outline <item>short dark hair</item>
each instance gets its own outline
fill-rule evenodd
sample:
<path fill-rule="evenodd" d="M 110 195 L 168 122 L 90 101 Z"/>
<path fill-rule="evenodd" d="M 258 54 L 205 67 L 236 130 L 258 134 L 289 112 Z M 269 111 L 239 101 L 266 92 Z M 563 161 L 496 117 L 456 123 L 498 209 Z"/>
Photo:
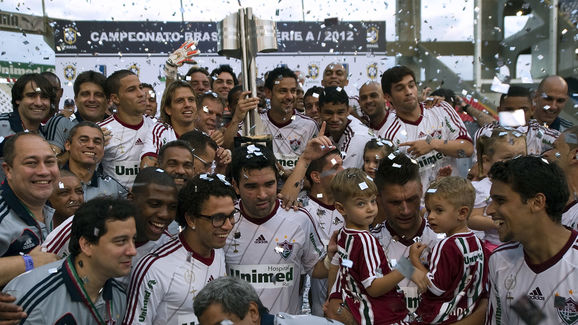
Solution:
<path fill-rule="evenodd" d="M 199 130 L 194 130 L 185 133 L 178 139 L 188 143 L 193 151 L 195 155 L 202 155 L 206 153 L 207 146 L 210 146 L 212 149 L 217 150 L 218 146 L 216 142 L 205 133 Z"/>
<path fill-rule="evenodd" d="M 136 75 L 135 73 L 129 70 L 124 69 L 122 70 L 118 70 L 111 74 L 106 80 L 105 85 L 105 90 L 104 88 L 107 98 L 109 98 L 113 94 L 118 94 L 120 86 L 120 81 L 121 79 L 131 75 Z"/>
<path fill-rule="evenodd" d="M 383 159 L 382 159 L 376 172 L 374 181 L 379 189 L 381 192 L 386 185 L 404 185 L 412 180 L 421 183 L 418 164 L 404 154 L 398 152 L 397 154 L 393 153 Z"/>
<path fill-rule="evenodd" d="M 267 71 L 267 76 L 265 82 L 265 88 L 272 90 L 274 85 L 277 80 L 285 78 L 292 78 L 296 80 L 296 83 L 298 83 L 297 77 L 295 73 L 290 69 L 286 67 L 282 66 L 274 69 L 268 72 Z"/>
<path fill-rule="evenodd" d="M 233 101 L 235 94 L 235 93 L 239 93 L 243 92 L 243 89 L 241 85 L 237 85 L 230 90 L 228 94 L 227 101 L 229 104 L 230 107 L 231 105 L 231 104 Z"/>
<path fill-rule="evenodd" d="M 209 73 L 206 68 L 201 67 L 197 66 L 194 66 L 190 68 L 185 75 L 186 76 L 190 76 L 195 73 L 199 72 L 207 76 L 208 78 L 209 74 Z"/>
<path fill-rule="evenodd" d="M 99 125 L 91 121 L 82 121 L 77 124 L 70 129 L 67 140 L 69 143 L 76 134 L 79 128 L 84 127 L 90 127 L 99 130 L 102 135 L 104 141 L 104 135 L 102 130 Z"/>
<path fill-rule="evenodd" d="M 405 66 L 395 66 L 385 71 L 382 76 L 381 81 L 382 90 L 384 94 L 386 93 L 391 95 L 391 88 L 393 84 L 401 81 L 405 76 L 409 75 L 416 81 L 415 75 L 412 70 Z"/>
<path fill-rule="evenodd" d="M 344 89 L 340 87 L 326 87 L 319 97 L 319 107 L 322 108 L 326 104 L 342 104 L 349 105 L 349 97 Z"/>
<path fill-rule="evenodd" d="M 105 92 L 106 82 L 106 77 L 100 73 L 95 71 L 89 70 L 90 71 L 85 71 L 79 74 L 75 80 L 73 87 L 75 98 L 79 95 L 81 85 L 88 82 L 93 83 L 101 87 L 104 93 Z"/>
<path fill-rule="evenodd" d="M 193 155 L 193 149 L 188 142 L 187 142 L 180 139 L 178 140 L 170 141 L 161 147 L 158 154 L 158 159 L 159 165 L 163 160 L 167 149 L 172 148 L 182 148 L 186 150 L 191 153 L 191 158 Z"/>
<path fill-rule="evenodd" d="M 500 102 L 499 100 L 500 106 L 501 106 L 504 100 L 508 97 L 526 97 L 530 103 L 532 102 L 532 98 L 531 93 L 529 89 L 525 87 L 513 85 L 512 84 L 509 88 L 507 93 L 500 96 Z"/>
<path fill-rule="evenodd" d="M 154 88 L 151 84 L 147 83 L 141 83 L 141 86 L 144 88 L 148 88 L 152 90 L 154 94 L 155 93 L 156 95 L 156 92 Z"/>
<path fill-rule="evenodd" d="M 202 174 L 196 176 L 187 182 L 183 188 L 179 191 L 178 198 L 178 203 L 176 219 L 179 225 L 183 227 L 187 225 L 186 216 L 194 217 L 199 215 L 203 207 L 203 205 L 211 196 L 220 197 L 229 197 L 234 201 L 237 199 L 235 191 L 229 183 L 225 181 L 223 175 L 207 174 Z"/>
<path fill-rule="evenodd" d="M 450 89 L 444 88 L 438 88 L 429 95 L 434 96 L 439 96 L 444 97 L 444 100 L 449 103 L 453 108 L 457 105 L 458 101 L 456 100 L 456 96 L 454 91 Z"/>
<path fill-rule="evenodd" d="M 75 213 L 75 216 L 72 222 L 70 239 L 69 244 L 69 249 L 71 256 L 76 257 L 81 251 L 79 241 L 82 236 L 90 243 L 97 244 L 100 238 L 107 233 L 106 221 L 122 221 L 135 217 L 136 211 L 132 204 L 125 200 L 102 197 L 98 197 L 84 203 Z"/>
<path fill-rule="evenodd" d="M 210 77 L 211 88 L 212 88 L 214 80 L 216 80 L 218 76 L 218 75 L 224 72 L 228 73 L 232 76 L 234 83 L 234 85 L 238 85 L 239 83 L 237 78 L 231 66 L 227 64 L 222 64 L 224 65 L 219 65 L 219 67 L 212 70 Z"/>
<path fill-rule="evenodd" d="M 30 74 L 25 74 L 18 78 L 14 84 L 11 91 L 12 97 L 11 104 L 12 102 L 13 110 L 14 112 L 18 112 L 18 108 L 19 104 L 17 102 L 23 100 L 24 90 L 26 86 L 29 82 L 33 82 L 36 88 L 40 88 L 41 96 L 48 98 L 50 101 L 50 109 L 55 104 L 56 94 L 49 80 L 40 74 L 36 73 L 28 73 Z"/>
<path fill-rule="evenodd" d="M 49 145 L 49 143 L 41 136 L 35 133 L 25 132 L 20 132 L 8 137 L 4 140 L 3 147 L 3 154 L 4 160 L 8 165 L 12 166 L 16 152 L 15 144 L 18 138 L 25 136 L 31 136 L 38 137 L 42 141 Z"/>
<path fill-rule="evenodd" d="M 313 96 L 314 93 L 318 94 L 320 96 L 322 93 L 324 89 L 323 87 L 315 86 L 314 86 L 310 88 L 305 92 L 303 99 L 304 97 L 304 99 L 310 96 Z"/>
<path fill-rule="evenodd" d="M 519 194 L 523 203 L 526 203 L 528 199 L 535 197 L 539 193 L 545 194 L 546 199 L 546 212 L 553 221 L 560 223 L 562 214 L 569 198 L 569 194 L 568 185 L 564 174 L 560 167 L 553 163 L 549 163 L 542 158 L 530 156 L 524 156 L 506 161 L 494 163 L 489 172 L 489 176 L 492 181 L 500 181 L 510 186 L 513 191 Z"/>
<path fill-rule="evenodd" d="M 313 185 L 313 181 L 310 175 L 311 175 L 312 172 L 321 172 L 326 163 L 329 156 L 337 154 L 337 155 L 341 155 L 341 151 L 339 149 L 335 149 L 326 153 L 321 157 L 312 161 L 311 162 L 307 168 L 305 176 L 308 181 Z"/>
<path fill-rule="evenodd" d="M 161 169 L 157 167 L 147 167 L 141 169 L 135 178 L 131 191 L 132 193 L 137 195 L 143 193 L 146 187 L 150 184 L 156 184 L 158 185 L 172 187 L 176 189 L 176 185 L 173 178 L 169 174 L 165 172 Z"/>
<path fill-rule="evenodd" d="M 235 148 L 232 154 L 232 161 L 230 165 L 231 176 L 238 185 L 240 182 L 241 172 L 244 170 L 260 170 L 266 168 L 271 168 L 275 173 L 277 180 L 278 178 L 278 173 L 276 165 L 276 159 L 272 151 L 264 145 L 258 144 L 251 144 L 246 146 L 242 146 Z"/>
<path fill-rule="evenodd" d="M 50 71 L 44 71 L 39 74 L 44 77 L 49 81 L 50 81 L 50 78 L 54 79 L 61 87 L 61 83 L 60 79 L 54 72 Z"/>

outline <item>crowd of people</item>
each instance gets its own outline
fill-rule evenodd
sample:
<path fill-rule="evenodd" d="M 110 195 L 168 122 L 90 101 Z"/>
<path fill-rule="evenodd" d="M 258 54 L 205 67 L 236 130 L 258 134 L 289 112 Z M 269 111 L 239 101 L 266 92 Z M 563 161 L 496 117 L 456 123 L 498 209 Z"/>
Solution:
<path fill-rule="evenodd" d="M 499 100 L 500 121 L 466 104 L 450 90 L 419 91 L 414 71 L 402 65 L 384 71 L 380 81 L 363 83 L 357 94 L 347 94 L 348 73 L 340 62 L 326 66 L 320 86 L 304 89 L 300 73 L 282 65 L 266 73 L 255 97 L 244 90 L 231 66 L 220 66 L 211 71 L 194 65 L 184 77 L 177 70 L 199 52 L 189 41 L 170 55 L 165 66 L 167 85 L 160 99 L 153 87 L 130 70 L 118 70 L 107 76 L 91 70 L 80 73 L 74 82 L 74 98 L 58 112 L 62 88 L 55 74 L 24 74 L 12 86 L 13 112 L 0 115 L 0 153 L 3 179 L 0 198 L 0 324 L 480 324 L 574 324 L 578 318 L 578 127 L 558 116 L 569 99 L 567 82 L 557 75 L 544 78 L 535 90 L 513 85 Z M 269 140 L 235 141 L 243 132 L 245 116 L 255 109 Z M 465 161 L 471 168 L 466 175 L 458 166 Z M 476 124 L 474 130 L 464 123 L 464 115 Z"/>

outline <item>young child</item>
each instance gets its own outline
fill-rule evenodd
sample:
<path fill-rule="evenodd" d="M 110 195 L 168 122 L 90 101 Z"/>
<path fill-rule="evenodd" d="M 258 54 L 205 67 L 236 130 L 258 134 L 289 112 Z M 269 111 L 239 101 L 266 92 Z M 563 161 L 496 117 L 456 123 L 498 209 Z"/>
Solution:
<path fill-rule="evenodd" d="M 426 245 L 419 243 L 414 243 L 410 249 L 410 259 L 415 267 L 427 273 L 430 283 L 426 292 L 422 294 L 417 312 L 419 324 L 446 324 L 455 322 L 468 316 L 473 312 L 483 295 L 487 277 L 487 254 L 481 241 L 467 228 L 467 220 L 474 202 L 475 190 L 468 180 L 454 176 L 449 176 L 433 181 L 426 193 L 425 200 L 428 213 L 427 217 L 429 225 L 436 233 L 445 233 L 447 237 L 435 245 L 430 256 L 429 271 L 420 263 L 420 255 Z"/>
<path fill-rule="evenodd" d="M 397 269 L 393 270 L 388 264 L 384 250 L 377 240 L 369 231 L 369 226 L 377 215 L 377 205 L 376 201 L 377 187 L 361 169 L 349 168 L 338 173 L 331 182 L 331 188 L 335 201 L 335 207 L 344 217 L 345 225 L 339 232 L 337 237 L 338 251 L 332 262 L 334 270 L 339 264 L 339 269 L 336 282 L 337 292 L 341 292 L 341 297 L 358 324 L 392 324 L 405 321 L 408 313 L 403 293 L 397 284 L 405 278 Z M 401 271 L 413 279 L 420 279 L 418 286 L 424 289 L 427 285 L 424 272 L 412 268 L 409 262 L 410 271 L 405 269 Z"/>
<path fill-rule="evenodd" d="M 472 184 L 476 190 L 476 197 L 473 210 L 468 221 L 468 226 L 473 230 L 483 231 L 483 234 L 476 233 L 480 239 L 484 239 L 484 244 L 490 252 L 503 243 L 499 239 L 497 232 L 497 227 L 489 216 L 485 215 L 485 210 L 489 203 L 491 183 L 490 179 L 486 177 L 490 168 L 495 162 L 508 160 L 518 156 L 526 155 L 526 136 L 515 130 L 509 130 L 501 128 L 497 128 L 492 131 L 490 136 L 481 135 L 476 144 L 478 159 L 478 175 L 480 180 L 472 182 Z"/>
<path fill-rule="evenodd" d="M 363 160 L 364 158 L 363 171 L 372 178 L 375 178 L 375 174 L 381 160 L 386 157 L 393 152 L 392 144 L 389 140 L 376 139 L 372 139 L 365 144 L 364 153 Z"/>

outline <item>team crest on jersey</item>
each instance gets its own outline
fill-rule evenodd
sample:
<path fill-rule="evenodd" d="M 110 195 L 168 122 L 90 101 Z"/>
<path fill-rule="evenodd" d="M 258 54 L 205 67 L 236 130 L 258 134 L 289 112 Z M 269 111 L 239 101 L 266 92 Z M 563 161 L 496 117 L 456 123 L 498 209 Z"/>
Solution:
<path fill-rule="evenodd" d="M 297 151 L 301 146 L 301 141 L 298 139 L 293 139 L 288 142 L 290 142 L 290 146 L 293 151 Z"/>
<path fill-rule="evenodd" d="M 555 302 L 556 304 L 556 300 L 560 301 L 560 306 L 555 306 L 559 317 L 564 324 L 572 325 L 573 324 L 578 324 L 578 304 L 572 297 L 566 298 L 558 296 L 556 296 Z"/>
<path fill-rule="evenodd" d="M 288 259 L 291 254 L 293 250 L 293 244 L 289 243 L 286 239 L 284 242 L 280 243 L 277 244 L 279 245 L 275 248 L 278 253 L 285 259 Z"/>

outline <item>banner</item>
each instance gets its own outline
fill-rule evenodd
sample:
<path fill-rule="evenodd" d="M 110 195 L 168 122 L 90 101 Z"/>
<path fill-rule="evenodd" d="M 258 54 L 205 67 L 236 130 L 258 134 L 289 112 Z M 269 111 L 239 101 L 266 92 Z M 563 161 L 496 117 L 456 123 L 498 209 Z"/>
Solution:
<path fill-rule="evenodd" d="M 213 22 L 191 22 L 184 24 L 177 22 L 129 22 L 75 21 L 55 20 L 53 24 L 57 55 L 62 54 L 117 55 L 121 53 L 139 54 L 144 55 L 148 54 L 169 53 L 180 46 L 185 40 L 192 39 L 198 42 L 200 51 L 204 53 L 216 53 L 218 40 L 217 23 Z M 370 52 L 385 52 L 385 21 L 369 22 L 352 21 L 325 25 L 321 22 L 277 22 L 278 53 L 347 53 Z"/>
<path fill-rule="evenodd" d="M 47 65 L 15 62 L 0 61 L 0 77 L 5 78 L 11 78 L 18 79 L 21 75 L 29 73 L 41 73 L 46 71 L 55 72 L 55 66 L 51 65 Z"/>

